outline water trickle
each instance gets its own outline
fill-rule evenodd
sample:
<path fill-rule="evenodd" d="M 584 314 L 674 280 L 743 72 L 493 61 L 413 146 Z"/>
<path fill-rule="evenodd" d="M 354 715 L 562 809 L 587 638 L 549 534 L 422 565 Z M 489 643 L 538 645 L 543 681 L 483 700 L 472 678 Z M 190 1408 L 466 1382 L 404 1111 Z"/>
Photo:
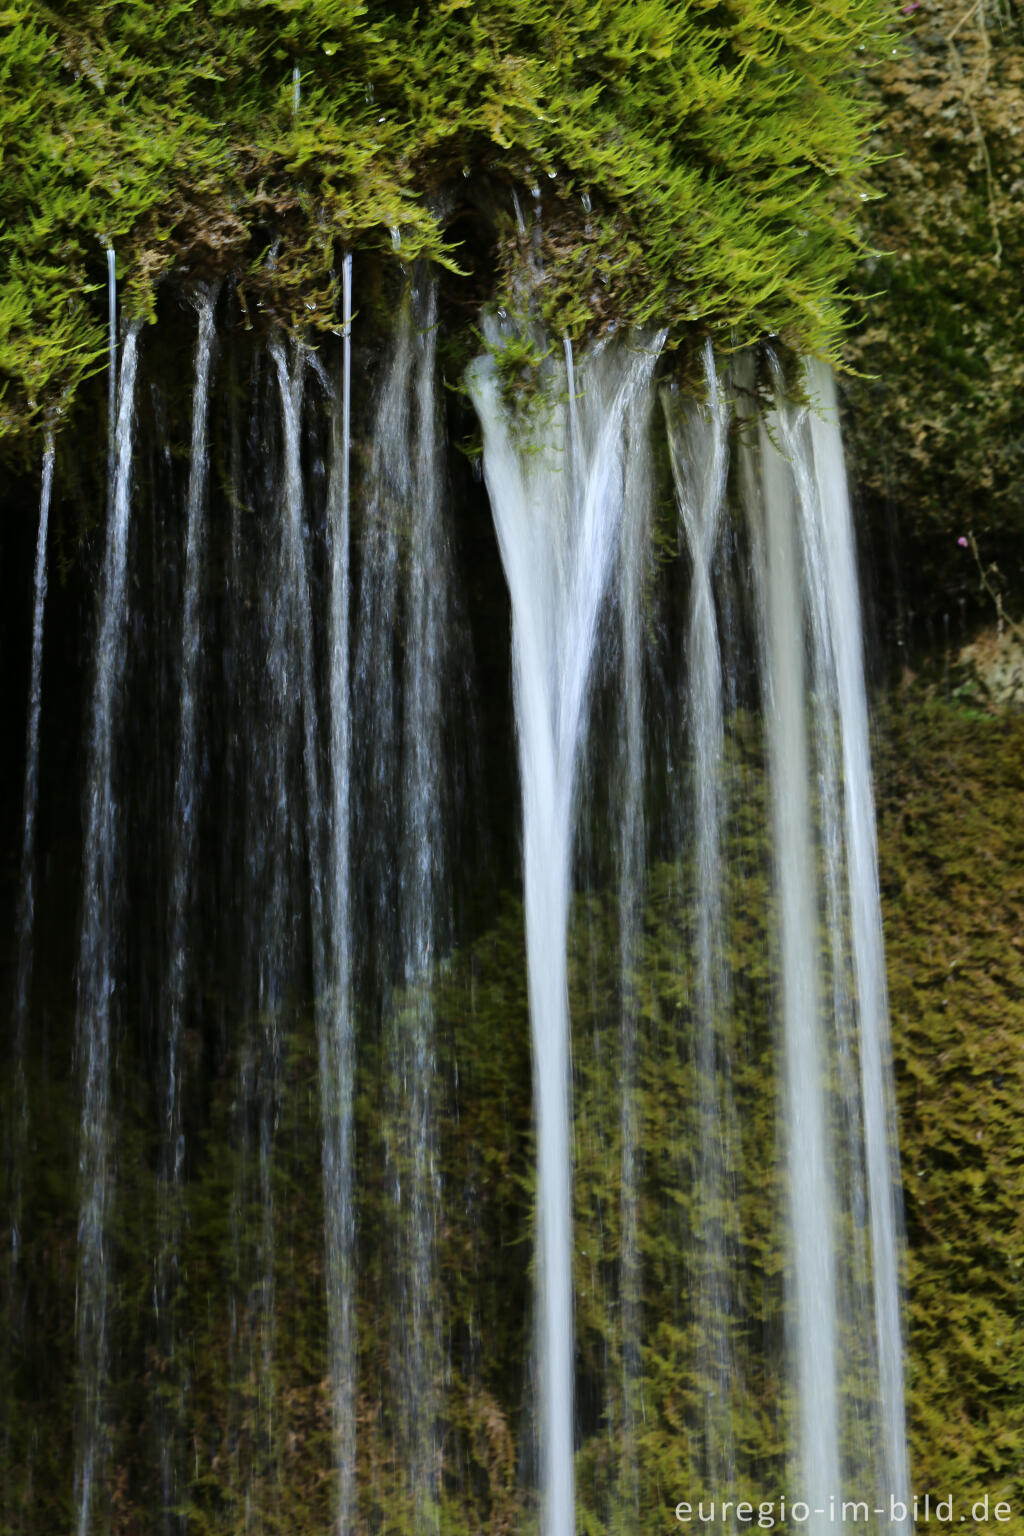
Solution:
<path fill-rule="evenodd" d="M 416 1533 L 436 1530 L 438 1517 L 439 1417 L 445 1322 L 441 1307 L 437 1253 L 441 1216 L 437 1105 L 434 1098 L 435 1024 L 430 974 L 450 931 L 444 816 L 446 769 L 443 736 L 446 701 L 441 694 L 452 637 L 452 559 L 443 512 L 443 455 L 437 373 L 437 285 L 418 274 L 402 302 L 394 349 L 379 398 L 368 484 L 360 594 L 361 623 L 355 670 L 356 707 L 364 760 L 360 799 L 360 844 L 367 850 L 363 910 L 371 913 L 370 960 L 378 979 L 382 1026 L 391 1064 L 385 1144 L 392 1209 L 396 1297 L 391 1343 L 395 1423 L 410 1525 Z"/>
<path fill-rule="evenodd" d="M 317 1008 L 322 1123 L 330 1385 L 334 1425 L 334 1459 L 339 1483 L 334 1511 L 335 1531 L 342 1536 L 352 1528 L 355 1506 L 355 1423 L 356 1357 L 353 1296 L 353 1249 L 355 1228 L 353 1158 L 354 1021 L 352 1011 L 352 952 L 350 878 L 351 714 L 350 679 L 350 503 L 352 256 L 346 254 L 342 267 L 343 349 L 340 392 L 336 392 L 333 413 L 327 519 L 330 560 L 329 661 L 329 778 L 328 863 L 325 884 L 327 973 Z"/>
<path fill-rule="evenodd" d="M 637 1436 L 644 1412 L 642 1360 L 643 1292 L 640 1246 L 640 1161 L 642 1153 L 637 1074 L 640 1025 L 640 1002 L 637 983 L 641 959 L 646 867 L 645 787 L 647 780 L 644 677 L 648 645 L 645 599 L 652 572 L 651 554 L 653 477 L 649 440 L 651 394 L 643 390 L 632 399 L 625 422 L 626 457 L 616 591 L 621 659 L 615 774 L 619 821 L 616 853 L 618 888 L 620 1020 L 620 1206 L 621 1240 L 618 1277 L 621 1341 L 620 1421 L 622 1433 L 618 1496 L 627 1516 L 639 1517 L 640 1475 Z"/>
<path fill-rule="evenodd" d="M 25 1069 L 35 921 L 36 827 L 39 787 L 39 740 L 42 694 L 42 661 L 44 618 L 47 588 L 47 542 L 55 457 L 53 428 L 47 430 L 43 455 L 39 515 L 34 571 L 34 596 L 23 802 L 23 821 L 17 925 L 17 957 L 14 1033 L 15 1109 L 16 1117 L 11 1158 L 14 1186 L 11 1217 L 11 1238 L 13 1254 L 16 1262 L 20 1243 L 22 1166 L 28 1131 L 28 1099 Z"/>
<path fill-rule="evenodd" d="M 467 382 L 484 434 L 484 471 L 513 610 L 514 684 L 523 802 L 523 839 L 528 969 L 538 1150 L 538 1439 L 541 1452 L 544 1536 L 570 1536 L 575 1529 L 573 1454 L 573 1336 L 570 1105 L 566 946 L 575 779 L 598 622 L 619 537 L 625 468 L 625 419 L 637 396 L 648 388 L 659 344 L 631 352 L 620 346 L 605 346 L 584 368 L 585 390 L 578 400 L 570 347 L 565 348 L 565 371 L 548 369 L 543 397 L 516 414 L 503 398 L 493 354 L 471 364 Z M 493 353 L 510 334 L 488 317 L 484 330 Z"/>
<path fill-rule="evenodd" d="M 88 1536 L 96 1486 L 103 1472 L 106 1425 L 108 1266 L 107 1218 L 111 1192 L 111 1128 L 109 1118 L 112 1006 L 115 983 L 116 898 L 119 846 L 119 819 L 114 777 L 116 730 L 120 712 L 125 643 L 128 526 L 130 517 L 139 324 L 130 326 L 121 356 L 115 436 L 115 471 L 99 602 L 98 637 L 88 735 L 82 913 L 77 982 L 76 1045 L 82 1085 L 79 1155 L 78 1281 L 76 1321 L 79 1380 L 74 1493 L 78 1536 Z"/>
<path fill-rule="evenodd" d="M 813 1508 L 824 1508 L 839 1489 L 839 1433 L 837 1400 L 835 1247 L 836 1225 L 833 1165 L 828 1146 L 828 1111 L 822 1043 L 821 984 L 817 941 L 818 917 L 809 793 L 807 723 L 805 708 L 804 625 L 794 486 L 790 466 L 775 444 L 782 435 L 777 418 L 760 429 L 763 526 L 754 511 L 752 532 L 765 659 L 764 685 L 780 934 L 783 1108 L 792 1256 L 791 1355 L 799 1422 L 792 1475 Z M 824 1518 L 814 1515 L 810 1530 L 825 1536 Z"/>
<path fill-rule="evenodd" d="M 165 1511 L 176 1505 L 178 1426 L 185 1421 L 184 1384 L 177 1360 L 176 1302 L 181 1231 L 181 1187 L 185 1150 L 182 1110 L 181 1049 L 188 997 L 190 900 L 195 870 L 201 756 L 197 736 L 198 696 L 202 658 L 201 591 L 205 568 L 209 390 L 214 341 L 215 293 L 210 289 L 199 296 L 188 485 L 186 502 L 180 692 L 172 838 L 169 920 L 169 949 L 162 1038 L 166 1055 L 162 1173 L 161 1245 L 155 1305 L 171 1385 L 177 1396 L 173 1423 L 165 1423 L 161 1440 L 162 1476 Z"/>
<path fill-rule="evenodd" d="M 808 364 L 808 386 L 821 405 L 811 416 L 810 430 L 822 523 L 822 543 L 841 733 L 847 861 L 860 1054 L 865 1151 L 869 1197 L 874 1302 L 877 1337 L 883 1454 L 881 1488 L 906 1506 L 908 1481 L 899 1285 L 898 1244 L 901 1222 L 898 1168 L 896 1164 L 894 1092 L 891 1075 L 886 977 L 883 945 L 860 610 L 852 524 L 832 374 L 822 363 Z M 900 1531 L 908 1528 L 905 1520 L 893 1524 Z"/>
<path fill-rule="evenodd" d="M 727 1325 L 734 1308 L 734 1259 L 727 1240 L 728 1217 L 737 1195 L 727 1172 L 736 1135 L 728 1049 L 720 1034 L 729 1008 L 729 980 L 724 955 L 723 925 L 727 896 L 721 852 L 725 811 L 723 679 L 713 584 L 713 564 L 723 523 L 728 465 L 729 402 L 717 374 L 711 344 L 705 344 L 703 357 L 706 404 L 690 403 L 682 412 L 675 397 L 663 393 L 672 468 L 682 531 L 691 559 L 687 644 L 687 694 L 693 767 L 695 998 L 694 1060 L 698 1087 L 695 1163 L 704 1222 L 694 1235 L 699 1314 L 697 1371 L 705 1394 L 704 1473 L 707 1487 L 735 1487 L 734 1402 L 739 1390 L 738 1366 Z"/>
<path fill-rule="evenodd" d="M 842 1496 L 905 1500 L 907 1483 L 897 1260 L 899 1221 L 893 1146 L 887 1021 L 861 638 L 852 533 L 831 376 L 822 365 L 807 365 L 807 394 L 824 402 L 825 413 L 789 402 L 776 369 L 777 406 L 760 436 L 760 494 L 748 453 L 745 465 L 766 666 L 765 699 L 772 792 L 782 991 L 783 1108 L 789 1175 L 791 1291 L 789 1309 L 791 1373 L 798 1416 L 792 1474 L 809 1493 L 812 1532 L 829 1528 L 812 1510 Z M 870 1260 L 857 1218 L 867 1189 Z M 840 1356 L 839 1329 L 858 1342 L 858 1350 Z"/>
<path fill-rule="evenodd" d="M 117 299 L 116 254 L 112 245 L 106 248 L 107 270 L 108 322 L 108 462 L 107 485 L 108 497 L 113 495 L 115 476 L 117 376 Z"/>
<path fill-rule="evenodd" d="M 214 340 L 214 292 L 201 296 L 192 406 L 192 422 L 186 514 L 179 728 L 174 803 L 172 868 L 166 1038 L 167 1058 L 165 1117 L 165 1176 L 174 1181 L 180 1180 L 182 1159 L 179 1055 L 187 984 L 187 954 L 188 899 L 196 850 L 198 780 L 197 697 L 202 650 L 200 602 L 206 540 L 204 517 L 208 468 L 208 400 Z"/>

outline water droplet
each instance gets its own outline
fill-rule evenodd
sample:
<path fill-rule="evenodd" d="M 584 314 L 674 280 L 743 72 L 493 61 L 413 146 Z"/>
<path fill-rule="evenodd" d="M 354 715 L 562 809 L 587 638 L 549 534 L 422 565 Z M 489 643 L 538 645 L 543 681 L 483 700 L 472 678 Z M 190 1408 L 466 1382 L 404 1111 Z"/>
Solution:
<path fill-rule="evenodd" d="M 400 247 L 401 243 L 401 233 L 399 227 L 395 226 L 390 229 L 392 245 L 393 249 L 397 251 Z"/>
<path fill-rule="evenodd" d="M 582 192 L 581 200 L 584 211 L 588 214 L 590 214 L 592 210 L 592 205 L 590 196 L 588 192 Z"/>

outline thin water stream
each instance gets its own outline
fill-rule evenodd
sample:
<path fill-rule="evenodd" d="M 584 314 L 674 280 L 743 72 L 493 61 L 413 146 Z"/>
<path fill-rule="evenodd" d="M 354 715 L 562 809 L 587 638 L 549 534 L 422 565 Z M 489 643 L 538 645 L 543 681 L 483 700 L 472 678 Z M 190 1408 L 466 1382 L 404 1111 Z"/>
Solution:
<path fill-rule="evenodd" d="M 515 697 L 523 800 L 523 849 L 528 969 L 538 1150 L 538 1436 L 541 1452 L 545 1536 L 571 1536 L 576 1524 L 573 1466 L 573 1332 L 569 1030 L 566 961 L 574 797 L 579 751 L 598 624 L 619 536 L 625 474 L 626 418 L 636 396 L 649 387 L 659 346 L 631 350 L 610 345 L 575 371 L 567 343 L 565 372 L 549 372 L 546 397 L 518 422 L 504 400 L 492 355 L 474 363 L 468 385 L 484 431 L 484 471 L 512 602 Z M 493 325 L 487 336 L 492 348 L 500 347 L 502 335 Z"/>

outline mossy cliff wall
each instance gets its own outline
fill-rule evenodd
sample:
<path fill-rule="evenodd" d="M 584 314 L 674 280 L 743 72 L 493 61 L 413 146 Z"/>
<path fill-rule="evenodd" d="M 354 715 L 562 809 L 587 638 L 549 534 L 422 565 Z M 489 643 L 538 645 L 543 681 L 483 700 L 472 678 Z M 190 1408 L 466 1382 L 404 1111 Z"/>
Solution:
<path fill-rule="evenodd" d="M 105 245 L 115 247 L 130 311 L 152 313 L 154 283 L 232 274 L 252 324 L 263 318 L 311 333 L 336 327 L 337 257 L 346 248 L 429 256 L 464 270 L 469 306 L 508 287 L 518 259 L 512 187 L 528 202 L 535 183 L 543 200 L 541 309 L 558 329 L 577 335 L 610 319 L 656 319 L 677 331 L 748 340 L 770 333 L 814 350 L 834 345 L 841 289 L 857 255 L 852 215 L 865 165 L 866 116 L 855 84 L 864 60 L 889 47 L 893 13 L 888 0 L 834 0 L 810 7 L 795 0 L 572 0 L 551 8 L 524 0 L 452 0 L 421 8 L 394 0 L 172 0 L 157 8 L 147 0 L 13 0 L 0 11 L 0 85 L 4 158 L 0 194 L 0 432 L 17 433 L 103 364 Z"/>
<path fill-rule="evenodd" d="M 922 625 L 913 636 L 907 610 L 932 620 L 940 637 L 946 612 L 958 636 L 961 598 L 970 622 L 982 613 L 995 616 L 989 597 L 981 591 L 974 558 L 958 540 L 974 532 L 983 564 L 998 563 L 1000 584 L 1019 610 L 1024 592 L 1024 49 L 1024 12 L 1011 0 L 924 0 L 906 5 L 900 52 L 881 64 L 868 80 L 877 110 L 872 183 L 880 198 L 864 205 L 861 228 L 878 253 L 862 267 L 863 322 L 844 347 L 845 360 L 868 377 L 846 381 L 846 437 L 864 518 L 873 528 L 886 587 L 893 595 L 890 636 L 921 647 L 929 643 Z"/>

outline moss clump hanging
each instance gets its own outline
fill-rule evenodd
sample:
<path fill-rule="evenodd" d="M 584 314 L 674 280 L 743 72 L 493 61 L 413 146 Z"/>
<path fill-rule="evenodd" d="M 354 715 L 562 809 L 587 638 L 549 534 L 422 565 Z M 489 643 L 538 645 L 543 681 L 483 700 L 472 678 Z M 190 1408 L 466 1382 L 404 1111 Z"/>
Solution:
<path fill-rule="evenodd" d="M 887 46 L 892 8 L 882 0 L 833 0 L 812 6 L 793 0 L 571 0 L 553 7 L 530 0 L 452 0 L 419 9 L 397 0 L 122 0 L 12 1 L 0 11 L 0 93 L 4 150 L 0 201 L 0 434 L 17 433 L 103 363 L 104 247 L 114 246 L 132 312 L 151 315 L 158 280 L 231 273 L 249 314 L 312 330 L 336 327 L 335 272 L 339 248 L 378 249 L 474 269 L 485 294 L 509 293 L 522 256 L 511 191 L 523 190 L 536 270 L 536 304 L 550 323 L 576 336 L 611 319 L 662 323 L 746 339 L 772 332 L 806 348 L 828 349 L 840 323 L 840 292 L 857 254 L 851 215 L 865 162 L 866 117 L 853 80 L 865 56 Z"/>

